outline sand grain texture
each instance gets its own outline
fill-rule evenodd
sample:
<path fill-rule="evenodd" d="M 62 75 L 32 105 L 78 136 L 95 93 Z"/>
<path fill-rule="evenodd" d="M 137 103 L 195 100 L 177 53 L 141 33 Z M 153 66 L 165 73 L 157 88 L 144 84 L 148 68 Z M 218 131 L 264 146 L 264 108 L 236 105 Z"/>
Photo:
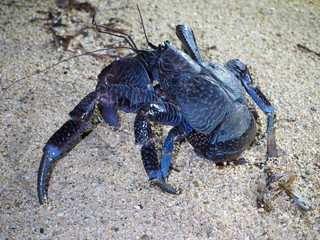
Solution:
<path fill-rule="evenodd" d="M 36 193 L 36 180 L 43 147 L 47 140 L 68 118 L 68 112 L 88 93 L 94 89 L 97 75 L 114 57 L 105 60 L 88 57 L 76 58 L 40 74 L 21 81 L 10 89 L 1 101 L 0 112 L 1 129 L 0 134 L 0 239 L 243 239 L 319 239 L 320 234 L 319 195 L 320 190 L 319 167 L 320 58 L 314 54 L 297 49 L 296 45 L 300 43 L 315 51 L 320 53 L 320 5 L 319 1 L 230 1 L 183 1 L 163 1 L 159 3 L 147 0 L 140 4 L 150 41 L 156 45 L 166 40 L 179 47 L 174 28 L 178 24 L 187 24 L 193 27 L 200 50 L 205 60 L 223 63 L 230 59 L 239 58 L 249 66 L 256 83 L 274 105 L 277 113 L 276 136 L 280 156 L 268 165 L 277 168 L 281 168 L 295 175 L 297 179 L 294 183 L 313 210 L 303 214 L 284 193 L 273 201 L 274 212 L 260 212 L 256 205 L 257 180 L 263 171 L 253 164 L 265 161 L 266 143 L 264 137 L 241 155 L 250 163 L 220 170 L 209 161 L 197 157 L 187 143 L 182 143 L 174 161 L 180 172 L 172 172 L 169 178 L 170 184 L 182 189 L 182 194 L 177 196 L 162 193 L 157 189 L 150 187 L 140 159 L 140 147 L 134 145 L 133 125 L 134 114 L 121 114 L 122 126 L 119 131 L 113 131 L 111 127 L 101 125 L 56 166 L 51 179 L 48 202 L 40 207 Z M 50 24 L 44 11 L 61 11 L 62 21 L 68 26 L 56 28 L 61 35 L 72 34 L 83 26 L 92 24 L 88 13 L 75 10 L 58 9 L 53 1 L 1 1 L 0 78 L 2 88 L 36 70 L 45 68 L 63 58 L 74 55 L 55 48 L 51 45 L 52 37 L 44 24 Z M 90 3 L 98 8 L 97 21 L 104 23 L 114 22 L 118 28 L 124 29 L 134 37 L 138 46 L 143 48 L 145 44 L 135 4 L 124 1 L 103 1 L 95 0 Z M 87 51 L 118 44 L 118 39 L 89 30 L 87 35 L 76 37 L 69 49 L 76 49 L 79 42 Z M 265 128 L 265 116 L 259 111 L 262 133 Z M 128 51 L 110 52 L 118 56 L 125 55 Z"/>

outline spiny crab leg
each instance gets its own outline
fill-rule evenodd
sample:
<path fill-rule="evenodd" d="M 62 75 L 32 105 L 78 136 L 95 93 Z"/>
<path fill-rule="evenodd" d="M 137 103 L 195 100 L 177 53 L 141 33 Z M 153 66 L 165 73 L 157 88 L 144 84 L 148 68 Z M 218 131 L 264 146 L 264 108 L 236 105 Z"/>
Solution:
<path fill-rule="evenodd" d="M 43 154 L 38 173 L 37 186 L 38 196 L 40 204 L 44 204 L 44 198 L 46 194 L 46 189 L 48 182 L 49 178 L 48 173 L 54 161 L 59 159 L 65 156 L 68 152 L 74 148 L 76 144 L 80 142 L 90 131 L 97 126 L 97 123 L 90 125 L 89 129 L 85 129 L 89 122 L 91 122 L 98 96 L 99 96 L 99 92 L 95 91 L 89 94 L 83 99 L 80 102 L 69 114 L 71 119 L 66 122 L 60 129 L 55 132 L 53 136 L 49 139 L 45 146 L 43 150 Z"/>

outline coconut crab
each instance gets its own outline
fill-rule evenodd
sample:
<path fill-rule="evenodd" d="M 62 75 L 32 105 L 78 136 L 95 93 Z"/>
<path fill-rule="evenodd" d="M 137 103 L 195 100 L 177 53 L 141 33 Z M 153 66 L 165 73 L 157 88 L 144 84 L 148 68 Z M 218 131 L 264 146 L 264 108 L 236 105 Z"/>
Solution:
<path fill-rule="evenodd" d="M 99 30 L 125 38 L 129 45 L 136 53 L 136 57 L 127 57 L 114 61 L 102 70 L 98 77 L 98 82 L 96 89 L 83 98 L 69 114 L 70 118 L 48 141 L 43 150 L 43 154 L 39 169 L 37 186 L 39 201 L 43 205 L 50 167 L 55 160 L 62 158 L 78 142 L 83 138 L 86 128 L 92 120 L 95 109 L 99 111 L 106 123 L 112 126 L 119 127 L 117 111 L 120 110 L 136 114 L 134 125 L 135 143 L 141 145 L 141 155 L 143 164 L 150 181 L 164 191 L 169 193 L 176 194 L 177 190 L 165 182 L 169 168 L 175 141 L 185 139 L 193 146 L 195 153 L 202 157 L 218 162 L 231 161 L 236 159 L 252 142 L 256 134 L 256 126 L 255 119 L 248 107 L 244 89 L 267 115 L 267 133 L 271 132 L 273 124 L 274 109 L 262 92 L 253 84 L 247 66 L 239 60 L 230 60 L 223 66 L 216 63 L 202 61 L 192 29 L 185 25 L 177 25 L 176 33 L 182 44 L 183 51 L 179 50 L 166 41 L 162 45 L 156 46 L 147 41 L 152 50 L 138 50 L 130 36 L 98 25 L 94 23 Z M 159 163 L 152 134 L 151 122 L 173 126 L 165 139 L 162 150 L 162 157 Z M 153 85 L 156 80 L 159 84 Z"/>

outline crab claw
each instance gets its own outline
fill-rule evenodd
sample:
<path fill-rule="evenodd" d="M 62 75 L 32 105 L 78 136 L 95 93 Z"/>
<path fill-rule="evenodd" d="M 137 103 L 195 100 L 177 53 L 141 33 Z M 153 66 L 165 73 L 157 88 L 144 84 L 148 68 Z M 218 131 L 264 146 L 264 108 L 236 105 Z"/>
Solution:
<path fill-rule="evenodd" d="M 51 162 L 52 162 L 53 158 L 49 153 L 48 151 L 44 149 L 44 154 L 43 154 L 39 169 L 38 173 L 37 186 L 38 196 L 40 204 L 42 204 L 44 203 L 44 199 L 46 192 L 46 182 L 47 176 Z"/>
<path fill-rule="evenodd" d="M 171 186 L 167 184 L 166 184 L 164 180 L 160 178 L 155 178 L 151 180 L 150 180 L 152 185 L 154 185 L 158 187 L 162 190 L 171 194 L 179 194 L 180 192 L 176 190 L 176 189 Z"/>

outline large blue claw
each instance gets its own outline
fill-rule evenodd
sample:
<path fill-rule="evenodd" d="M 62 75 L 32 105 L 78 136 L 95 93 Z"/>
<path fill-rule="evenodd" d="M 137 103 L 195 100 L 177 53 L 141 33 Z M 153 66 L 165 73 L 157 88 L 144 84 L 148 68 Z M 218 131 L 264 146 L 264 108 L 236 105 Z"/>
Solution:
<path fill-rule="evenodd" d="M 162 179 L 156 178 L 151 180 L 150 180 L 152 185 L 154 185 L 158 187 L 162 190 L 171 194 L 178 194 L 181 193 L 176 190 L 176 189 L 169 185 L 165 183 L 166 182 Z"/>

